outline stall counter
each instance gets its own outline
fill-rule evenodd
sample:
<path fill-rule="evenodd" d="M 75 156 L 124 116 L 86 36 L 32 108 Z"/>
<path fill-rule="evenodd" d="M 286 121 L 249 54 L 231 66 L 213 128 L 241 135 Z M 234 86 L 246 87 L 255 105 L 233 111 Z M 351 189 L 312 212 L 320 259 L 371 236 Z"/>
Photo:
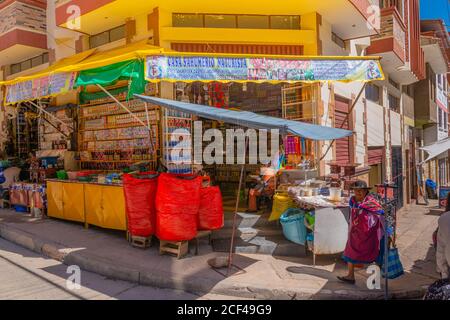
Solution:
<path fill-rule="evenodd" d="M 345 249 L 348 238 L 350 209 L 348 203 L 343 198 L 343 201 L 338 203 L 329 201 L 326 197 L 322 196 L 306 197 L 299 196 L 292 192 L 289 193 L 298 206 L 314 208 L 315 216 L 313 247 L 309 248 L 313 254 L 313 263 L 315 266 L 316 256 L 319 255 L 327 255 L 342 253 Z"/>
<path fill-rule="evenodd" d="M 47 180 L 47 187 L 48 215 L 50 217 L 66 220 L 85 223 L 86 227 L 92 225 L 107 229 L 126 231 L 127 227 L 124 192 L 122 186 L 118 185 L 111 185 L 73 181 L 59 180 Z"/>

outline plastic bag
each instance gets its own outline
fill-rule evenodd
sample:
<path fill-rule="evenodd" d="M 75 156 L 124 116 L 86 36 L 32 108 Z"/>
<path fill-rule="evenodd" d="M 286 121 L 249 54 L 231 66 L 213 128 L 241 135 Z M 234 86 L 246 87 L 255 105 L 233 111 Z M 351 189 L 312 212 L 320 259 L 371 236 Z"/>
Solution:
<path fill-rule="evenodd" d="M 197 234 L 197 227 L 200 204 L 200 193 L 202 182 L 202 178 L 194 175 L 179 175 L 163 173 L 159 176 L 156 200 L 156 234 L 159 239 L 165 241 L 186 241 L 194 239 Z"/>
<path fill-rule="evenodd" d="M 200 206 L 198 218 L 198 230 L 216 230 L 222 228 L 224 225 L 224 218 L 222 198 L 221 192 L 219 187 L 205 187 L 207 188 L 202 188 L 200 192 L 201 194 Z"/>
<path fill-rule="evenodd" d="M 273 200 L 273 204 L 271 216 L 269 217 L 269 221 L 274 221 L 279 220 L 282 214 L 287 210 L 291 208 L 295 208 L 295 204 L 294 202 L 288 194 L 289 193 L 280 192 L 275 195 Z"/>
<path fill-rule="evenodd" d="M 126 173 L 123 177 L 123 185 L 125 197 L 126 211 L 128 223 L 128 230 L 132 236 L 149 237 L 155 233 L 156 219 L 156 206 L 155 204 L 158 180 L 158 174 L 153 174 L 145 173 L 134 176 Z"/>

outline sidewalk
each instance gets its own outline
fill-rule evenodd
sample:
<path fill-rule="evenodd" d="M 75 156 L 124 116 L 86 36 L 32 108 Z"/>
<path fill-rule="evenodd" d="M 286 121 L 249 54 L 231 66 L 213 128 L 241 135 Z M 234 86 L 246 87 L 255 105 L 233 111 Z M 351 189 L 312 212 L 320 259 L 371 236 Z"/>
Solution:
<path fill-rule="evenodd" d="M 355 286 L 338 282 L 335 277 L 345 273 L 345 267 L 339 256 L 318 256 L 316 268 L 312 266 L 312 257 L 298 258 L 243 254 L 236 255 L 232 275 L 226 276 L 227 270 L 215 270 L 210 268 L 206 261 L 224 253 L 216 253 L 205 243 L 200 246 L 199 256 L 190 255 L 181 260 L 168 256 L 160 256 L 158 248 L 153 247 L 147 250 L 132 248 L 126 240 L 124 233 L 92 228 L 86 231 L 82 225 L 53 219 L 37 220 L 25 215 L 7 210 L 0 210 L 0 237 L 60 261 L 67 265 L 78 265 L 84 270 L 94 272 L 109 278 L 128 281 L 156 287 L 182 290 L 198 294 L 209 293 L 259 299 L 383 299 L 384 290 L 368 290 L 366 286 L 367 275 L 363 269 L 357 272 L 357 282 Z M 438 213 L 429 210 L 438 202 L 432 202 L 429 207 L 412 205 L 398 213 L 398 238 L 397 242 L 406 274 L 398 279 L 389 282 L 391 298 L 401 299 L 422 297 L 428 285 L 432 284 L 439 276 L 435 269 L 435 252 L 432 246 L 432 234 L 437 227 Z"/>

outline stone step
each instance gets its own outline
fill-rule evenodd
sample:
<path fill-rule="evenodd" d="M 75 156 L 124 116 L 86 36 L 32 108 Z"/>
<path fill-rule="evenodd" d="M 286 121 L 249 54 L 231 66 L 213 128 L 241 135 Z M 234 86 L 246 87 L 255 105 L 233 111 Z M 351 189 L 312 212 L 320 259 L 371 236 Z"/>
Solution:
<path fill-rule="evenodd" d="M 278 221 L 268 221 L 269 217 L 270 217 L 270 213 L 260 214 L 253 214 L 238 212 L 236 220 L 236 224 L 238 228 L 251 228 L 274 227 L 281 227 Z M 234 213 L 226 213 L 225 215 L 224 228 L 233 228 L 233 223 Z"/>
<path fill-rule="evenodd" d="M 250 239 L 257 236 L 262 236 L 266 237 L 283 235 L 283 231 L 282 231 L 281 227 L 267 228 L 260 228 L 259 229 L 253 228 L 236 228 L 236 237 L 244 239 Z M 226 239 L 232 237 L 232 229 L 230 226 L 229 228 L 225 228 L 218 230 L 213 231 L 212 235 L 212 239 Z"/>
<path fill-rule="evenodd" d="M 262 254 L 285 257 L 306 257 L 305 247 L 291 242 L 285 239 L 283 235 L 276 235 L 274 236 L 256 236 L 250 239 L 243 239 L 239 237 L 235 237 L 235 253 L 254 254 Z M 231 243 L 231 238 L 227 238 L 223 239 L 214 239 L 212 243 L 214 251 L 219 252 L 229 252 Z"/>

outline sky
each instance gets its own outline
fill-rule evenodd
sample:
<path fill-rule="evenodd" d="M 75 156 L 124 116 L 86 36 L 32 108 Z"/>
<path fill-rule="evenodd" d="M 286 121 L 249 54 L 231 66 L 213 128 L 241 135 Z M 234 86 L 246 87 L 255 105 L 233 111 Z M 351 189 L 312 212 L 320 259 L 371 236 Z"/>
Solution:
<path fill-rule="evenodd" d="M 443 19 L 447 26 L 447 28 L 450 32 L 450 0 L 420 0 L 421 19 Z"/>

